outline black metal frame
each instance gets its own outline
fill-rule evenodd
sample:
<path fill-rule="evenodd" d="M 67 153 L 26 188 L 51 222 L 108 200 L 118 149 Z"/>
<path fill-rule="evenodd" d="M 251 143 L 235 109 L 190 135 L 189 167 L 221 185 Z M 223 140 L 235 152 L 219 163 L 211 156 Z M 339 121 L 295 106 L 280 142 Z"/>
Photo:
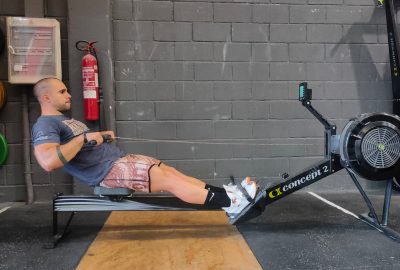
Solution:
<path fill-rule="evenodd" d="M 54 248 L 60 240 L 64 238 L 67 233 L 72 220 L 76 212 L 98 211 L 167 211 L 221 210 L 200 205 L 194 205 L 185 203 L 174 197 L 158 195 L 147 196 L 125 196 L 121 197 L 120 195 L 103 197 L 95 196 L 65 196 L 58 194 L 54 197 L 53 204 L 53 241 L 47 248 Z M 294 177 L 259 192 L 255 199 L 238 215 L 230 219 L 230 224 L 236 224 L 247 220 L 261 214 L 267 205 L 276 201 L 318 181 L 344 168 L 341 163 L 339 154 L 333 152 L 332 142 L 336 132 L 336 126 L 332 124 L 319 113 L 311 104 L 311 89 L 308 89 L 310 95 L 307 97 L 300 97 L 299 99 L 302 103 L 317 119 L 324 126 L 325 134 L 325 150 L 324 159 L 317 163 L 305 169 Z M 387 181 L 385 193 L 382 221 L 380 221 L 372 203 L 358 181 L 356 176 L 348 167 L 346 169 L 367 205 L 369 211 L 368 215 L 359 215 L 360 219 L 395 241 L 400 242 L 400 234 L 397 232 L 388 228 L 389 211 L 392 193 L 392 179 Z M 58 217 L 58 212 L 71 212 L 63 231 L 59 234 Z M 299 86 L 307 88 L 307 84 L 303 83 Z"/>

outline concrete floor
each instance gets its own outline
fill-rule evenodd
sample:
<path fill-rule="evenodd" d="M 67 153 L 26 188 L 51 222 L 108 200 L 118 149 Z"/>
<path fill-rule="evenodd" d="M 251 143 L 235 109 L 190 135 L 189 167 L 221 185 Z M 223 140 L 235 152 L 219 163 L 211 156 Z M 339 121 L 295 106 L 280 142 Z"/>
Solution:
<path fill-rule="evenodd" d="M 400 244 L 390 239 L 354 217 L 324 203 L 307 193 L 302 193 L 289 196 L 274 204 L 268 206 L 262 216 L 237 226 L 264 269 L 383 269 L 400 269 Z M 358 214 L 368 212 L 360 194 L 324 194 L 323 197 L 338 205 Z M 390 223 L 400 231 L 400 197 L 393 197 Z M 371 198 L 376 204 L 377 210 L 380 214 L 383 199 L 380 195 Z"/>
<path fill-rule="evenodd" d="M 264 213 L 260 217 L 237 226 L 260 263 L 264 269 L 396 269 L 400 269 L 400 244 L 390 239 L 364 223 L 304 192 L 291 195 L 267 207 Z M 78 213 L 74 219 L 71 232 L 65 240 L 55 249 L 47 249 L 41 248 L 50 240 L 52 219 L 50 203 L 39 203 L 29 206 L 19 203 L 13 203 L 9 209 L 0 214 L 0 269 L 74 269 L 106 219 L 109 214 L 100 212 L 92 213 Z M 325 198 L 357 214 L 367 212 L 359 193 L 349 194 L 318 194 Z M 392 200 L 391 215 L 390 221 L 396 229 L 400 231 L 400 196 L 396 195 Z M 381 212 L 382 196 L 372 196 L 372 200 L 377 206 L 377 212 Z M 0 210 L 11 205 L 1 204 Z"/>

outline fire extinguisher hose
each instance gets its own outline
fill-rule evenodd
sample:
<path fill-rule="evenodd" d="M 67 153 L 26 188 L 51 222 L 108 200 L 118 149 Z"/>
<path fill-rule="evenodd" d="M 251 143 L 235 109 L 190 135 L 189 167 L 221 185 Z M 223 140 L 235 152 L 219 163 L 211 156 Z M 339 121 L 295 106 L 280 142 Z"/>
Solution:
<path fill-rule="evenodd" d="M 79 40 L 81 41 L 77 41 L 75 45 L 76 49 L 80 50 L 81 51 L 90 52 L 97 60 L 97 48 L 93 45 L 98 42 L 97 41 L 91 42 L 83 40 Z"/>

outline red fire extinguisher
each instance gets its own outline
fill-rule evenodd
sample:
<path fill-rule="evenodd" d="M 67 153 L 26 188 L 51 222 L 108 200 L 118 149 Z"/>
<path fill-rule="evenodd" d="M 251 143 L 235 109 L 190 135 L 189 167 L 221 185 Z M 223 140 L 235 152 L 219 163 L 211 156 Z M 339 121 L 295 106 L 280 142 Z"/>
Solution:
<path fill-rule="evenodd" d="M 93 45 L 97 42 L 78 41 L 76 44 L 76 48 L 87 52 L 82 59 L 82 77 L 83 87 L 84 109 L 84 116 L 86 120 L 99 120 L 99 91 L 98 68 L 98 64 L 96 54 L 96 49 Z M 82 48 L 83 43 L 86 47 Z"/>

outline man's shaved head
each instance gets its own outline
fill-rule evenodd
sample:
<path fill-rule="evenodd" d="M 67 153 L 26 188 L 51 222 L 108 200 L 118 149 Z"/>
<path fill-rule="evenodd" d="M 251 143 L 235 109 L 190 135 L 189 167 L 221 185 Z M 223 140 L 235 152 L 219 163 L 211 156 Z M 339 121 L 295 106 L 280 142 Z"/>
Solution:
<path fill-rule="evenodd" d="M 71 106 L 71 96 L 68 92 L 67 88 L 63 82 L 56 78 L 51 77 L 47 78 L 40 79 L 33 87 L 34 94 L 39 102 L 42 110 L 42 115 L 56 115 L 64 112 L 70 110 Z"/>
<path fill-rule="evenodd" d="M 34 94 L 35 96 L 38 100 L 40 103 L 40 98 L 43 94 L 47 93 L 51 86 L 51 82 L 55 80 L 59 81 L 58 80 L 57 78 L 47 77 L 49 78 L 44 78 L 40 80 L 37 82 L 36 83 L 33 88 Z"/>

